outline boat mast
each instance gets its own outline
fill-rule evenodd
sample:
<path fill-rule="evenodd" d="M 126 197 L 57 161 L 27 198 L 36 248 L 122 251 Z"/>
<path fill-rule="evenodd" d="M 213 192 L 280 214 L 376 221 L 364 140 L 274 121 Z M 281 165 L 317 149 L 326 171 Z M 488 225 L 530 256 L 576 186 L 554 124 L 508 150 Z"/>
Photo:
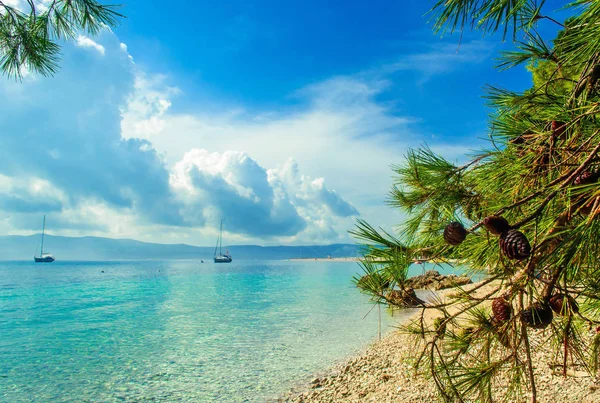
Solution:
<path fill-rule="evenodd" d="M 218 256 L 217 255 L 217 250 L 219 247 L 220 240 L 220 236 L 221 236 L 219 232 L 219 235 L 218 235 L 216 244 L 214 253 L 214 257 Z M 222 222 L 221 220 L 221 224 L 222 226 Z"/>
<path fill-rule="evenodd" d="M 222 218 L 221 220 L 220 226 L 219 239 L 219 255 L 222 256 Z"/>
<path fill-rule="evenodd" d="M 44 240 L 45 224 L 45 216 L 44 214 L 43 221 L 43 226 L 41 242 L 40 253 L 41 258 L 43 255 L 43 244 Z"/>

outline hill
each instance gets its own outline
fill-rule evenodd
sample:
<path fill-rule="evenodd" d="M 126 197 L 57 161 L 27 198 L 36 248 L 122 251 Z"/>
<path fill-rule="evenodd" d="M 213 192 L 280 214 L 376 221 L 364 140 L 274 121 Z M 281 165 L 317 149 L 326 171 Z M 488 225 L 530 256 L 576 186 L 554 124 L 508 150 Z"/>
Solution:
<path fill-rule="evenodd" d="M 150 259 L 202 259 L 209 260 L 213 258 L 214 247 L 200 247 L 183 244 L 162 244 L 143 242 L 130 239 L 117 239 L 98 237 L 68 237 L 45 235 L 44 250 L 55 255 L 59 260 L 127 260 Z M 335 257 L 351 257 L 359 255 L 359 246 L 351 244 L 334 244 L 330 245 L 286 246 L 234 245 L 225 247 L 236 260 L 278 260 L 296 258 L 323 258 L 328 256 Z M 22 236 L 14 236 L 0 236 L 0 249 L 2 253 L 0 260 L 31 260 L 39 246 L 40 235 Z"/>

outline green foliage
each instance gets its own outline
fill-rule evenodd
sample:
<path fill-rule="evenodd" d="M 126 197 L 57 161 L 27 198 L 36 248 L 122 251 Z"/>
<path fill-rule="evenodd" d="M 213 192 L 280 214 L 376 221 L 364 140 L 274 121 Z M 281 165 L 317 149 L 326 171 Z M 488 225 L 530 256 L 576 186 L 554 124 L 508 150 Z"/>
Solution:
<path fill-rule="evenodd" d="M 5 2 L 0 0 L 0 70 L 4 75 L 21 80 L 24 70 L 47 76 L 57 73 L 60 56 L 59 40 L 73 40 L 79 32 L 95 35 L 105 26 L 116 26 L 119 18 L 123 16 L 116 11 L 117 6 L 111 5 L 103 5 L 94 0 L 54 0 L 49 3 L 42 4 L 33 0 L 27 0 L 29 11 L 10 6 Z"/>
<path fill-rule="evenodd" d="M 517 0 L 439 0 L 432 9 L 435 21 L 434 30 L 438 32 L 453 31 L 457 29 L 463 30 L 466 26 L 486 32 L 502 31 L 505 38 L 510 30 L 514 38 L 519 29 L 528 30 L 534 24 L 545 1 Z"/>
<path fill-rule="evenodd" d="M 596 373 L 600 338 L 589 335 L 600 319 L 600 30 L 600 2 L 579 0 L 566 6 L 571 17 L 561 23 L 545 12 L 544 1 L 520 0 L 443 0 L 434 5 L 435 30 L 444 32 L 469 27 L 488 33 L 499 31 L 515 39 L 515 49 L 501 54 L 498 69 L 525 66 L 532 74 L 533 87 L 521 93 L 489 86 L 485 95 L 491 109 L 489 147 L 479 152 L 465 165 L 459 167 L 426 147 L 409 151 L 403 163 L 393 167 L 395 178 L 387 203 L 403 212 L 407 218 L 398 227 L 398 234 L 391 234 L 359 221 L 353 235 L 365 244 L 365 255 L 369 260 L 368 274 L 381 277 L 377 290 L 382 295 L 397 286 L 389 273 L 390 262 L 398 261 L 408 265 L 414 258 L 454 259 L 466 265 L 471 274 L 477 273 L 496 279 L 492 291 L 478 298 L 462 290 L 446 302 L 432 301 L 422 309 L 438 311 L 433 327 L 422 320 L 412 321 L 404 330 L 423 339 L 425 347 L 417 363 L 426 364 L 443 401 L 511 401 L 527 390 L 536 398 L 533 352 L 550 347 L 556 357 L 563 357 L 562 372 L 565 376 L 569 365 Z M 512 228 L 523 233 L 531 246 L 531 251 L 524 260 L 510 260 L 506 248 L 517 248 L 516 242 L 500 248 L 499 239 L 485 228 L 488 216 L 503 216 Z M 530 306 L 544 306 L 555 293 L 573 296 L 580 307 L 580 313 L 569 310 L 555 313 L 552 323 L 542 330 L 532 329 L 526 315 Z M 452 221 L 462 222 L 469 235 L 460 245 L 448 245 L 443 238 L 444 228 Z M 511 304 L 513 315 L 500 321 L 486 306 L 501 294 Z M 557 38 L 544 38 L 537 29 L 540 21 L 560 24 L 561 30 Z M 509 380 L 504 394 L 494 397 L 491 386 L 500 379 Z M 544 332 L 545 343 L 536 342 L 532 332 Z M 357 283 L 363 292 L 373 295 L 374 287 L 369 288 Z"/>

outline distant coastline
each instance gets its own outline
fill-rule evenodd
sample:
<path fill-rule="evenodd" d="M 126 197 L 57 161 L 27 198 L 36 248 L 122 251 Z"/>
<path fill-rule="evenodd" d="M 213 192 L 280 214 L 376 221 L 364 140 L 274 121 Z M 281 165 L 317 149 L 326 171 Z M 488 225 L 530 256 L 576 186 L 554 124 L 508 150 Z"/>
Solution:
<path fill-rule="evenodd" d="M 146 242 L 130 239 L 118 239 L 99 237 L 72 237 L 56 236 L 45 234 L 44 249 L 49 251 L 56 256 L 59 262 L 69 260 L 84 261 L 171 259 L 197 259 L 212 260 L 215 246 L 196 246 L 184 244 L 163 244 Z M 236 262 L 242 260 L 282 260 L 299 257 L 306 258 L 321 258 L 329 256 L 355 256 L 359 255 L 360 246 L 355 244 L 332 244 L 328 245 L 300 245 L 296 246 L 286 245 L 272 246 L 250 245 L 223 245 L 223 251 L 227 251 Z M 33 256 L 33 250 L 40 243 L 41 234 L 27 236 L 20 236 L 16 235 L 0 236 L 0 248 L 3 252 L 1 260 L 30 260 Z"/>
<path fill-rule="evenodd" d="M 323 262 L 357 262 L 364 258 L 355 256 L 353 257 L 335 257 L 327 258 L 329 257 L 311 258 L 291 258 L 285 260 L 291 261 L 295 261 L 302 262 L 306 261 Z M 438 260 L 437 259 L 429 260 L 421 259 L 423 260 L 414 260 L 413 263 L 415 264 L 430 263 L 436 264 L 437 263 L 441 263 L 460 264 L 460 261 L 456 259 Z"/>
<path fill-rule="evenodd" d="M 309 262 L 307 261 L 326 262 L 356 262 L 360 260 L 362 258 L 358 257 L 333 257 L 331 258 L 295 258 L 287 259 L 288 261 Z"/>

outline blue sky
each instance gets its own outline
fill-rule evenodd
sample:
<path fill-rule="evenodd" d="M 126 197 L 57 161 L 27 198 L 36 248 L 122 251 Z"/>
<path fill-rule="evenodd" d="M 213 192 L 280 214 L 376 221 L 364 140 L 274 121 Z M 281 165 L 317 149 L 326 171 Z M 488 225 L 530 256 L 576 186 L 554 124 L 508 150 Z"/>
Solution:
<path fill-rule="evenodd" d="M 27 75 L 21 84 L 2 78 L 0 82 L 0 150 L 0 234 L 29 234 L 38 231 L 42 215 L 46 213 L 51 234 L 123 237 L 167 243 L 213 244 L 220 217 L 224 218 L 225 243 L 302 244 L 352 241 L 347 234 L 358 216 L 389 230 L 402 216 L 383 204 L 392 183 L 390 165 L 401 163 L 407 149 L 425 143 L 452 160 L 464 160 L 466 152 L 481 147 L 487 134 L 487 114 L 482 89 L 487 83 L 519 91 L 532 85 L 529 74 L 522 68 L 500 73 L 493 68 L 498 51 L 512 44 L 478 33 L 465 33 L 458 48 L 459 35 L 435 36 L 426 14 L 433 2 L 419 1 L 177 2 L 127 0 L 121 10 L 127 17 L 118 28 L 91 38 L 81 36 L 64 46 L 61 72 L 51 79 Z"/>

